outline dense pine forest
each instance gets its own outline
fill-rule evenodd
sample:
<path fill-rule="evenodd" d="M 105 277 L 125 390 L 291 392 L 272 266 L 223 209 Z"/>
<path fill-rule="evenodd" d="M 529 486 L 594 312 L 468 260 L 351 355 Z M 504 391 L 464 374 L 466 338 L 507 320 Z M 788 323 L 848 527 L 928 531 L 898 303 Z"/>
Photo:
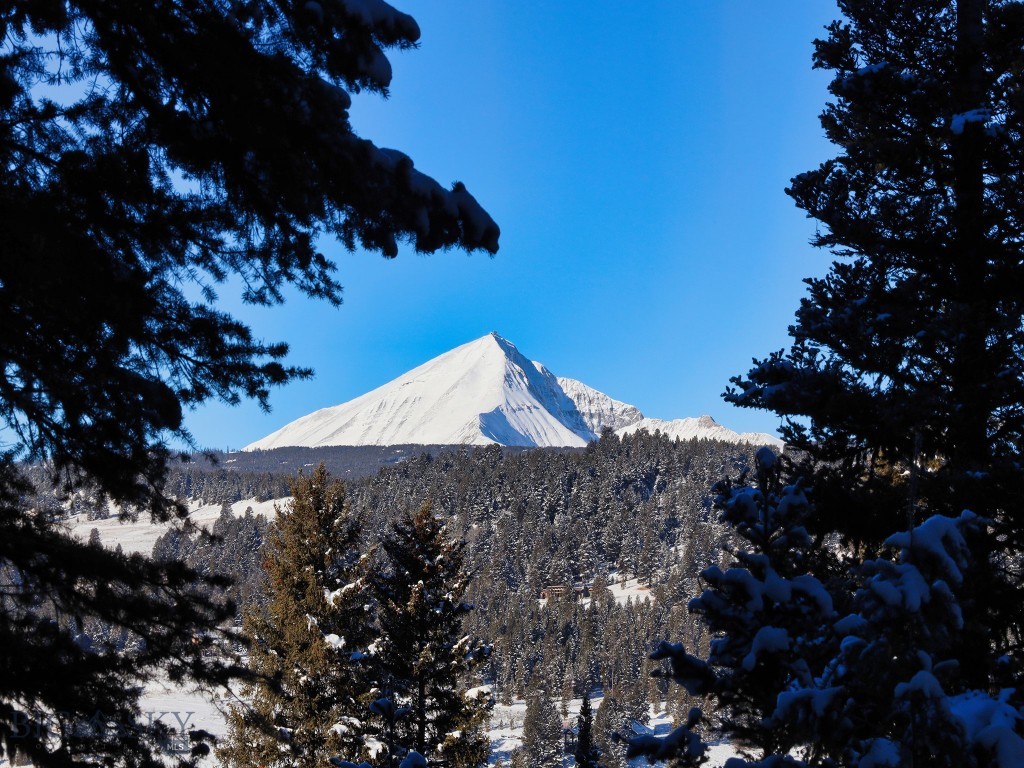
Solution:
<path fill-rule="evenodd" d="M 660 435 L 641 432 L 621 438 L 609 433 L 583 451 L 536 450 L 510 451 L 494 446 L 430 451 L 347 484 L 348 501 L 362 531 L 360 548 L 376 557 L 393 521 L 428 502 L 449 536 L 465 540 L 464 571 L 469 578 L 465 599 L 476 608 L 466 614 L 463 632 L 490 644 L 492 651 L 467 685 L 490 684 L 495 701 L 506 703 L 541 693 L 563 707 L 570 700 L 603 692 L 605 701 L 594 737 L 612 754 L 610 735 L 646 721 L 652 705 L 684 718 L 691 701 L 683 690 L 651 675 L 650 653 L 661 639 L 683 639 L 690 647 L 705 645 L 705 636 L 686 610 L 687 601 L 700 592 L 698 573 L 721 560 L 724 530 L 712 508 L 714 484 L 724 478 L 741 476 L 751 464 L 752 448 L 710 441 L 671 441 Z M 267 590 L 260 555 L 270 521 L 252 514 L 232 515 L 230 504 L 246 499 L 279 498 L 287 494 L 288 476 L 220 468 L 204 471 L 194 464 L 181 466 L 171 480 L 190 498 L 226 505 L 209 536 L 172 529 L 158 541 L 153 554 L 162 561 L 179 560 L 207 575 L 226 577 L 231 584 L 222 595 L 236 604 L 238 621 L 247 609 L 265 609 Z"/>

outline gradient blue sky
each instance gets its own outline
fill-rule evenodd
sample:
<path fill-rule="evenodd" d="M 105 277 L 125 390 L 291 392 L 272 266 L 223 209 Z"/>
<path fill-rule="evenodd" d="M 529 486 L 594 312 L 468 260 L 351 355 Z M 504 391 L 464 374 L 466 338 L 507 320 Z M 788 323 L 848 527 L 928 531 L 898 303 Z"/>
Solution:
<path fill-rule="evenodd" d="M 394 77 L 390 100 L 360 94 L 351 109 L 356 131 L 381 146 L 399 148 L 441 183 L 462 180 L 503 228 L 497 257 L 450 252 L 426 257 L 407 251 L 392 261 L 325 242 L 322 248 L 337 264 L 345 302 L 337 309 L 292 294 L 285 305 L 263 310 L 241 306 L 229 285 L 220 293 L 223 305 L 249 322 L 261 338 L 291 342 L 291 362 L 316 368 L 316 378 L 274 391 L 270 415 L 250 402 L 234 408 L 212 404 L 190 414 L 185 423 L 202 447 L 238 448 L 315 409 L 344 402 L 461 343 L 496 330 L 531 358 L 663 419 L 709 414 L 731 429 L 773 432 L 778 420 L 770 414 L 732 408 L 719 397 L 731 375 L 746 371 L 751 359 L 787 345 L 787 331 L 809 275 L 823 274 L 831 259 L 806 245 L 815 228 L 782 192 L 791 177 L 833 155 L 816 118 L 826 100 L 827 74 L 811 70 L 812 41 L 836 14 L 834 5 L 816 0 L 647 0 L 640 2 L 505 0 L 393 0 L 421 24 L 421 48 L 391 55 Z"/>

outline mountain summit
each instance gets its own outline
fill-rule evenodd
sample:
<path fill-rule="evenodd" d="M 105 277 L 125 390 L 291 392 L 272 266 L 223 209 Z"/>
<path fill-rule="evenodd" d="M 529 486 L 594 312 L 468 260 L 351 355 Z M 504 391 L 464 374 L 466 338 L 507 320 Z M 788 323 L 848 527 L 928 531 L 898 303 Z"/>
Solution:
<path fill-rule="evenodd" d="M 512 343 L 493 332 L 439 356 L 384 385 L 346 403 L 318 410 L 247 446 L 246 450 L 301 446 L 433 444 L 499 444 L 513 446 L 583 446 L 597 437 L 605 426 L 623 432 L 648 425 L 666 432 L 678 423 L 647 420 L 637 408 L 615 400 L 573 379 L 557 378 L 542 365 L 526 359 Z M 726 439 L 762 443 L 779 443 L 768 435 L 740 436 L 714 423 L 709 417 L 701 417 L 713 424 L 716 439 Z"/>

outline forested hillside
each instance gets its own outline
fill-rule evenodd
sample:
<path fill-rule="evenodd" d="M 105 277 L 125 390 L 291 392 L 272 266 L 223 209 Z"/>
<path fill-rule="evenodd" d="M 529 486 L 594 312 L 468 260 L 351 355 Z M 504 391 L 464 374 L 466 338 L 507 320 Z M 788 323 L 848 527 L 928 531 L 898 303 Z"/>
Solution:
<path fill-rule="evenodd" d="M 721 557 L 722 530 L 711 510 L 713 484 L 724 477 L 738 475 L 749 465 L 751 448 L 709 441 L 673 441 L 641 431 L 621 438 L 609 433 L 582 452 L 539 450 L 509 452 L 497 446 L 445 450 L 421 455 L 349 483 L 348 498 L 362 525 L 365 550 L 373 552 L 394 518 L 430 501 L 434 515 L 446 522 L 450 533 L 466 539 L 465 564 L 471 578 L 466 598 L 478 608 L 467 616 L 466 633 L 493 643 L 493 652 L 481 669 L 499 702 L 519 699 L 537 690 L 564 701 L 601 689 L 610 708 L 598 721 L 598 740 L 632 720 L 645 721 L 649 705 L 665 699 L 680 714 L 690 705 L 684 694 L 650 677 L 649 653 L 659 640 L 672 637 L 700 647 L 704 640 L 685 608 L 688 599 L 699 593 L 697 573 Z M 156 557 L 184 560 L 202 572 L 229 576 L 239 584 L 226 593 L 244 606 L 262 604 L 258 550 L 266 531 L 262 518 L 224 513 L 213 528 L 214 538 L 170 532 L 156 544 Z M 225 503 L 281 491 L 287 480 L 282 474 L 238 472 L 222 468 L 204 474 L 194 465 L 180 469 L 175 479 L 182 492 Z"/>

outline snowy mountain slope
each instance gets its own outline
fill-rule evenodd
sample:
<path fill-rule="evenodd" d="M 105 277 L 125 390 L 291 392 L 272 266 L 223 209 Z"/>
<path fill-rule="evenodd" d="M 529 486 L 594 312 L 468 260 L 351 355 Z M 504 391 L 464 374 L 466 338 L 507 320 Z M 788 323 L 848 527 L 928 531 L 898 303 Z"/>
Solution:
<path fill-rule="evenodd" d="M 699 439 L 707 439 L 738 443 L 747 443 L 755 445 L 767 445 L 782 448 L 783 442 L 777 438 L 765 433 L 738 433 L 720 425 L 710 416 L 705 415 L 697 418 L 686 418 L 667 421 L 653 418 L 644 418 L 627 426 L 616 429 L 616 434 L 622 435 L 631 433 L 639 429 L 644 429 L 651 433 L 657 430 L 671 439 L 679 438 L 680 440 Z"/>
<path fill-rule="evenodd" d="M 604 427 L 618 429 L 640 421 L 644 416 L 636 407 L 616 400 L 576 380 L 563 377 L 557 377 L 558 382 L 564 392 L 575 404 L 590 431 L 599 434 Z"/>
<path fill-rule="evenodd" d="M 658 429 L 671 437 L 716 439 L 725 441 L 780 445 L 780 441 L 768 435 L 751 433 L 740 435 L 705 417 L 667 421 L 646 418 L 636 407 L 614 399 L 574 379 L 555 376 L 541 364 L 528 359 L 511 343 L 494 332 L 443 354 L 372 391 L 347 402 L 316 411 L 247 446 L 245 450 L 264 450 L 287 447 L 423 445 L 490 444 L 531 447 L 580 447 L 597 438 L 605 426 L 624 434 L 637 428 Z"/>
<path fill-rule="evenodd" d="M 526 359 L 510 342 L 493 333 L 445 353 L 372 391 L 346 403 L 316 411 L 247 446 L 246 450 L 296 446 L 427 444 L 499 444 L 517 446 L 584 446 L 595 437 L 576 407 L 550 372 Z"/>

